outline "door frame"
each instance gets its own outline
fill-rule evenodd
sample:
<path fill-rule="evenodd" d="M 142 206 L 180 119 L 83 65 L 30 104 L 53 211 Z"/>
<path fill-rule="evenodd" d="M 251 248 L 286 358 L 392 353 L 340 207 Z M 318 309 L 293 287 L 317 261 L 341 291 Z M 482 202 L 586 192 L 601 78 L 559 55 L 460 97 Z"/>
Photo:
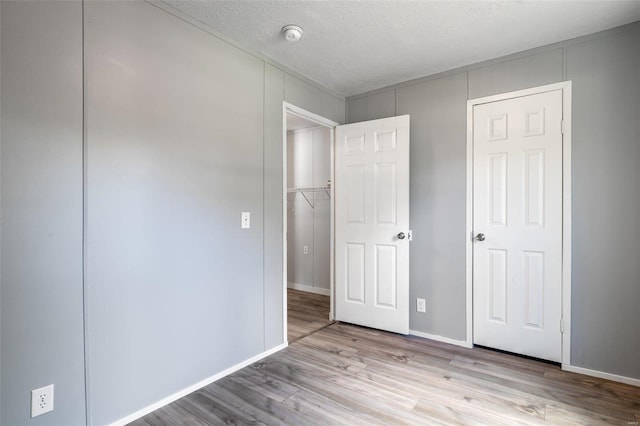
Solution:
<path fill-rule="evenodd" d="M 467 101 L 467 135 L 466 228 L 466 342 L 469 347 L 473 347 L 473 243 L 474 239 L 473 218 L 473 159 L 473 131 L 474 127 L 473 114 L 474 107 L 478 105 L 553 91 L 562 90 L 563 145 L 562 152 L 562 300 L 561 324 L 562 340 L 562 353 L 561 360 L 562 370 L 570 366 L 571 332 L 571 99 L 572 81 L 563 82 L 536 87 L 501 94 L 472 99 Z"/>
<path fill-rule="evenodd" d="M 330 304 L 330 309 L 329 320 L 335 319 L 334 300 L 334 201 L 334 189 L 335 185 L 334 170 L 334 141 L 335 127 L 340 124 L 326 118 L 284 101 L 283 104 L 283 158 L 282 195 L 283 205 L 282 204 L 283 245 L 283 343 L 288 344 L 287 295 L 288 284 L 287 269 L 287 262 L 288 258 L 287 245 L 287 135 L 287 114 L 291 114 L 318 124 L 320 126 L 330 129 L 330 176 L 332 184 L 330 190 Z"/>

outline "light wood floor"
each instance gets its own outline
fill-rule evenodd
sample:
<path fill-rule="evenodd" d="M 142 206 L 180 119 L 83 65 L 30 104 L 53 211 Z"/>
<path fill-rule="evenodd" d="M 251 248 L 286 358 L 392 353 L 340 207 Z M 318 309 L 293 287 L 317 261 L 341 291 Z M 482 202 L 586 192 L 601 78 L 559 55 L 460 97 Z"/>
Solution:
<path fill-rule="evenodd" d="M 287 306 L 288 310 L 288 342 L 291 343 L 301 338 L 327 326 L 332 322 L 329 319 L 329 311 L 330 297 L 326 296 L 292 289 L 288 289 L 288 302 Z"/>
<path fill-rule="evenodd" d="M 368 425 L 373 424 L 486 424 L 491 425 L 538 424 L 578 425 L 599 424 L 632 425 L 640 420 L 640 388 L 561 371 L 557 366 L 479 348 L 468 349 L 413 337 L 406 337 L 359 327 L 336 323 L 293 343 L 286 349 L 220 380 L 136 421 L 134 425 L 289 424 L 295 425 L 326 424 Z"/>

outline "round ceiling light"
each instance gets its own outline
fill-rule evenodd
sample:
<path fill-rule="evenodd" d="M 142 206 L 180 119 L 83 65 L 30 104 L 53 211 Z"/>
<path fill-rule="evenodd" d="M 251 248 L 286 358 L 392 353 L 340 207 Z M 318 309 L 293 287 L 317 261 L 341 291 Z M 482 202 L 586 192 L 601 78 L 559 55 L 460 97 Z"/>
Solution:
<path fill-rule="evenodd" d="M 303 34 L 303 30 L 300 26 L 296 25 L 287 25 L 282 28 L 282 32 L 284 36 L 284 37 L 287 41 L 294 42 L 299 41 Z"/>

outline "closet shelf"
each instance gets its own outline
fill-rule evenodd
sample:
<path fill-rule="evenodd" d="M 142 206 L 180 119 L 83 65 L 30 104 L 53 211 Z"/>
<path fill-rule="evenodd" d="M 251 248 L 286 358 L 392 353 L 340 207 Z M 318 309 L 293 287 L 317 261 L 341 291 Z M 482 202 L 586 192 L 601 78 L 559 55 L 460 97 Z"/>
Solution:
<path fill-rule="evenodd" d="M 294 192 L 314 192 L 327 191 L 327 193 L 330 189 L 330 186 L 319 186 L 317 187 L 303 187 L 289 188 L 288 187 L 287 192 L 291 193 Z"/>
<path fill-rule="evenodd" d="M 314 206 L 315 198 L 312 203 L 307 193 L 311 193 L 314 194 L 318 192 L 325 192 L 330 199 L 330 192 L 331 186 L 319 186 L 317 187 L 307 187 L 287 188 L 287 193 L 300 193 L 304 198 L 313 210 Z"/>

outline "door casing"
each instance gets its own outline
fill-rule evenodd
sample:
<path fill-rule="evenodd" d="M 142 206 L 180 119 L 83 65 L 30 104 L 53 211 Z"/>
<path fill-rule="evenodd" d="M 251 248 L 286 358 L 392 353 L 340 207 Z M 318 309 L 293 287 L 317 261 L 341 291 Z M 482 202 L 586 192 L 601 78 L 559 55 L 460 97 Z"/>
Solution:
<path fill-rule="evenodd" d="M 473 151 L 474 106 L 494 102 L 558 90 L 562 90 L 563 139 L 562 158 L 562 285 L 562 369 L 570 365 L 571 323 L 571 91 L 572 85 L 570 80 L 559 83 L 553 84 L 469 100 L 467 102 L 467 156 L 466 211 L 466 342 L 469 347 L 473 346 L 473 243 L 474 239 L 473 216 Z"/>

